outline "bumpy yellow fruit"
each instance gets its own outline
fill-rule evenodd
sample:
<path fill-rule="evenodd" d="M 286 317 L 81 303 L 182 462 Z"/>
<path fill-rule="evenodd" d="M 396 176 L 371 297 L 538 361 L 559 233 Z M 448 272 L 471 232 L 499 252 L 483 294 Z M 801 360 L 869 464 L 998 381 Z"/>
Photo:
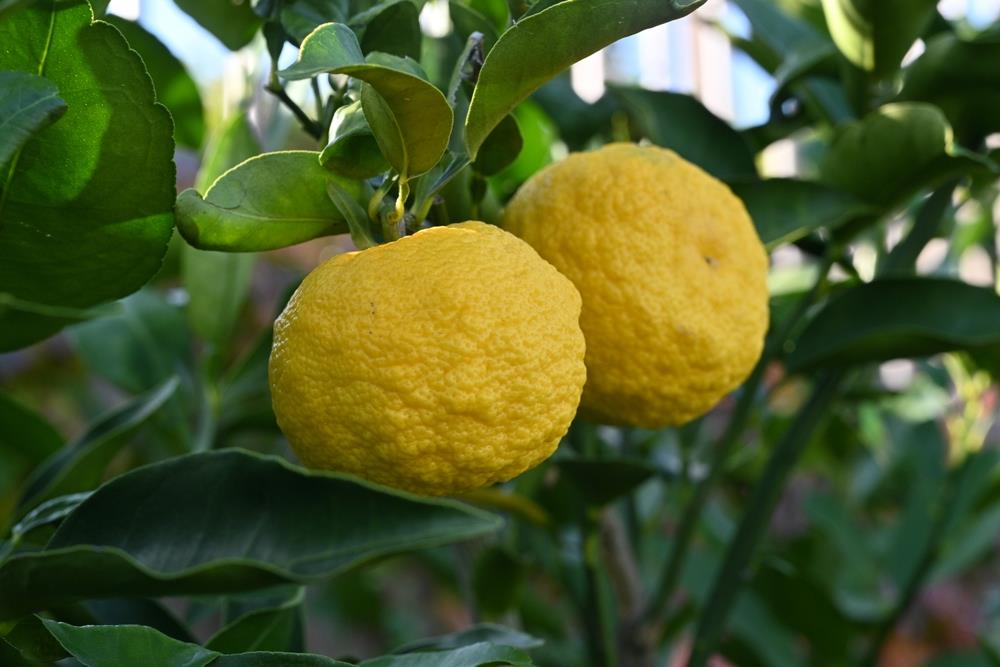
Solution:
<path fill-rule="evenodd" d="M 539 172 L 523 185 L 504 213 L 504 227 L 529 243 L 577 286 L 583 298 L 582 327 L 585 335 L 588 377 L 581 403 L 581 414 L 603 422 L 652 428 L 683 423 L 705 413 L 746 378 L 759 358 L 768 323 L 767 254 L 741 201 L 722 183 L 669 150 L 614 143 L 589 153 L 578 153 Z"/>
<path fill-rule="evenodd" d="M 383 484 L 427 495 L 451 494 L 510 479 L 551 456 L 575 415 L 585 378 L 584 339 L 579 324 L 581 298 L 573 285 L 524 242 L 496 227 L 475 221 L 426 230 L 386 245 L 334 257 L 309 274 L 277 321 L 269 368 L 273 405 L 278 422 L 300 459 L 308 466 L 348 472 Z"/>

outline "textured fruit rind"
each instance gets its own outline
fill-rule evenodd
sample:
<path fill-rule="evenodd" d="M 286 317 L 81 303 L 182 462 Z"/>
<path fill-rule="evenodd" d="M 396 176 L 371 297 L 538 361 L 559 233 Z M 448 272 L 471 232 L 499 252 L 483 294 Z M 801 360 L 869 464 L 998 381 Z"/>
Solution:
<path fill-rule="evenodd" d="M 300 459 L 308 466 L 348 472 L 376 482 L 422 494 L 445 495 L 507 480 L 550 457 L 574 417 L 585 380 L 584 339 L 578 323 L 582 301 L 573 285 L 524 242 L 498 228 L 475 221 L 422 231 L 389 244 L 332 258 L 308 275 L 277 321 L 269 369 L 273 403 L 278 422 Z"/>
<path fill-rule="evenodd" d="M 530 244 L 579 288 L 584 302 L 581 323 L 586 338 L 588 379 L 581 402 L 581 414 L 602 422 L 652 428 L 680 424 L 705 413 L 746 378 L 760 356 L 768 323 L 767 254 L 742 203 L 725 185 L 667 149 L 613 143 L 593 152 L 574 154 L 534 175 L 518 192 L 504 213 L 504 227 Z"/>

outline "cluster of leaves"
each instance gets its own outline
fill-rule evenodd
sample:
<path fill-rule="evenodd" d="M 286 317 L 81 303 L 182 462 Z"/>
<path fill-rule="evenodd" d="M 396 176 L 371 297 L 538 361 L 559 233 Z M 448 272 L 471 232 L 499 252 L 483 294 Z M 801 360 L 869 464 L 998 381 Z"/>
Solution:
<path fill-rule="evenodd" d="M 562 73 L 570 64 L 622 37 L 691 13 L 701 0 L 449 1 L 453 31 L 433 40 L 420 31 L 420 0 L 258 0 L 248 3 L 175 1 L 231 50 L 264 36 L 272 67 L 264 85 L 314 141 L 314 150 L 263 152 L 244 112 L 209 134 L 197 86 L 163 45 L 137 24 L 103 15 L 104 3 L 79 0 L 0 0 L 0 272 L 0 350 L 20 349 L 68 326 L 73 349 L 88 370 L 131 398 L 66 443 L 40 415 L 0 394 L 4 542 L 0 542 L 0 663 L 18 665 L 73 658 L 83 664 L 357 664 L 305 653 L 305 585 L 366 576 L 368 563 L 405 551 L 433 561 L 442 582 L 490 620 L 514 620 L 531 635 L 490 624 L 409 645 L 363 665 L 648 664 L 694 626 L 693 666 L 701 667 L 714 651 L 742 666 L 875 664 L 887 638 L 924 586 L 968 572 L 989 554 L 1000 520 L 997 453 L 982 447 L 982 415 L 963 415 L 944 432 L 947 391 L 957 387 L 968 406 L 983 400 L 983 374 L 1000 375 L 1000 296 L 947 275 L 917 276 L 916 259 L 932 239 L 950 239 L 953 262 L 971 248 L 984 248 L 996 275 L 994 207 L 999 157 L 986 138 L 1000 130 L 1000 26 L 975 33 L 938 16 L 935 1 L 735 0 L 751 27 L 729 39 L 777 80 L 768 123 L 737 132 L 690 96 L 615 85 L 594 105 L 577 98 Z M 731 407 L 682 429 L 646 433 L 576 423 L 556 458 L 504 488 L 473 494 L 464 503 L 422 499 L 285 463 L 267 392 L 268 331 L 241 347 L 235 341 L 256 253 L 344 232 L 362 248 L 427 225 L 494 216 L 506 197 L 548 160 L 557 141 L 575 150 L 614 139 L 644 139 L 672 149 L 729 183 L 746 204 L 768 248 L 795 245 L 806 259 L 803 282 L 774 296 L 766 355 Z M 797 462 L 826 481 L 806 491 L 796 510 L 811 530 L 763 538 Z M 760 178 L 760 154 L 781 139 L 797 148 L 795 177 Z M 877 363 L 898 358 L 921 358 L 912 388 L 898 395 L 879 382 Z M 195 188 L 175 196 L 174 142 L 204 155 Z M 996 665 L 1000 648 L 984 636 L 982 644 L 937 665 Z M 200 642 L 189 627 L 200 605 L 223 609 L 223 626 Z M 792 416 L 781 406 L 783 392 L 799 383 L 814 384 L 813 396 Z M 294 99 L 296 81 L 307 81 L 317 107 L 311 116 Z M 184 622 L 157 599 L 180 596 L 194 601 Z M 853 248 L 874 248 L 875 268 L 863 278 Z M 188 244 L 161 267 L 175 225 Z M 959 224 L 957 211 L 974 205 L 984 212 L 974 224 Z M 903 68 L 903 59 L 919 38 L 926 49 Z M 158 289 L 140 287 L 182 285 L 187 301 Z M 298 59 L 283 69 L 277 63 L 290 43 Z M 906 233 L 890 247 L 891 228 L 901 225 Z M 734 452 L 735 442 L 768 443 Z"/>

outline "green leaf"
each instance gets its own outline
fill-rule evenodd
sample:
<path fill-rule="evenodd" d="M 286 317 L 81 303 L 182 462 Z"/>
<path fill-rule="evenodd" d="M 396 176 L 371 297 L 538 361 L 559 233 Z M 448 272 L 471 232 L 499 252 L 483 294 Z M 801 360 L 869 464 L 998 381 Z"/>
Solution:
<path fill-rule="evenodd" d="M 685 16 L 704 4 L 704 0 L 572 0 L 554 5 L 538 13 L 523 18 L 503 33 L 488 55 L 480 72 L 465 123 L 465 139 L 470 156 L 474 157 L 493 129 L 524 99 L 543 84 L 576 62 L 619 39 L 657 25 Z"/>
<path fill-rule="evenodd" d="M 952 131 L 943 113 L 935 107 L 921 103 L 899 103 L 886 105 L 857 121 L 839 129 L 821 163 L 821 171 L 824 181 L 873 204 L 892 206 L 926 187 L 934 186 L 962 174 L 979 170 L 988 171 L 993 167 L 986 159 L 954 146 Z"/>
<path fill-rule="evenodd" d="M 966 42 L 952 33 L 944 32 L 929 39 L 924 53 L 904 71 L 900 99 L 925 101 L 937 105 L 946 115 L 960 136 L 976 142 L 993 132 L 1000 131 L 1000 33 L 982 35 Z"/>
<path fill-rule="evenodd" d="M 12 540 L 16 542 L 26 535 L 39 528 L 59 523 L 90 495 L 90 492 L 81 492 L 55 497 L 41 503 L 27 514 L 16 524 L 11 529 Z"/>
<path fill-rule="evenodd" d="M 181 63 L 158 38 L 135 22 L 109 14 L 106 20 L 117 28 L 125 37 L 131 47 L 139 53 L 152 80 L 158 101 L 169 109 L 174 123 L 174 137 L 177 144 L 196 150 L 200 149 L 205 136 L 205 124 L 202 100 L 197 86 Z"/>
<path fill-rule="evenodd" d="M 301 634 L 300 619 L 305 598 L 305 588 L 297 587 L 291 595 L 274 605 L 259 609 L 255 609 L 241 615 L 214 634 L 205 644 L 206 648 L 223 653 L 237 653 L 251 651 L 292 651 L 301 649 L 297 636 Z"/>
<path fill-rule="evenodd" d="M 151 596 L 233 592 L 263 588 L 280 583 L 306 581 L 337 574 L 378 557 L 467 539 L 498 530 L 499 518 L 452 501 L 419 498 L 327 473 L 307 471 L 278 459 L 232 449 L 183 456 L 129 472 L 106 483 L 64 521 L 43 551 L 14 555 L 0 567 L 0 621 L 79 599 L 124 595 Z"/>
<path fill-rule="evenodd" d="M 925 278 L 901 278 L 880 280 L 847 289 L 835 297 L 813 317 L 799 338 L 787 362 L 789 369 L 796 371 L 819 366 L 840 366 L 902 358 L 925 356 L 960 349 L 1000 343 L 1000 296 L 990 289 L 976 287 L 954 280 Z"/>
<path fill-rule="evenodd" d="M 61 645 L 46 628 L 41 618 L 35 615 L 29 615 L 18 621 L 0 641 L 5 641 L 19 651 L 23 657 L 29 660 L 46 663 L 54 662 L 65 658 L 68 654 Z"/>
<path fill-rule="evenodd" d="M 653 143 L 672 150 L 722 180 L 733 181 L 757 180 L 757 172 L 752 152 L 743 137 L 724 121 L 713 114 L 699 101 L 690 95 L 614 86 L 610 90 L 633 120 L 639 132 Z"/>
<path fill-rule="evenodd" d="M 490 176 L 497 174 L 515 161 L 523 148 L 524 142 L 517 121 L 513 115 L 508 115 L 497 125 L 483 144 L 476 159 L 473 163 L 473 169 L 481 175 Z"/>
<path fill-rule="evenodd" d="M 529 667 L 533 664 L 527 653 L 517 648 L 483 642 L 448 651 L 436 651 L 384 656 L 360 663 L 360 667 L 476 667 L 499 664 L 520 667 Z"/>
<path fill-rule="evenodd" d="M 108 465 L 116 454 L 127 444 L 148 419 L 158 411 L 176 391 L 178 384 L 177 378 L 171 378 L 158 387 L 97 419 L 80 438 L 61 449 L 44 463 L 28 481 L 19 509 L 23 512 L 48 499 L 92 489 L 99 484 Z"/>
<path fill-rule="evenodd" d="M 0 174 L 5 173 L 11 159 L 35 133 L 53 123 L 66 112 L 66 102 L 60 97 L 56 85 L 44 78 L 27 72 L 13 71 L 0 71 Z"/>
<path fill-rule="evenodd" d="M 371 233 L 371 221 L 367 213 L 362 206 L 352 199 L 348 193 L 334 183 L 330 183 L 328 187 L 328 195 L 347 222 L 353 243 L 360 251 L 377 245 Z"/>
<path fill-rule="evenodd" d="M 250 1 L 234 2 L 230 0 L 173 0 L 179 7 L 215 36 L 228 48 L 235 51 L 249 44 L 261 26 L 261 19 L 254 13 Z"/>
<path fill-rule="evenodd" d="M 387 54 L 373 53 L 366 60 L 352 30 L 343 24 L 329 23 L 318 27 L 303 41 L 297 63 L 279 73 L 284 78 L 292 80 L 308 78 L 321 73 L 345 74 L 365 82 L 361 99 L 365 115 L 383 154 L 397 172 L 407 177 L 417 176 L 431 169 L 442 156 L 447 146 L 453 123 L 452 109 L 442 93 L 423 78 L 416 63 Z"/>
<path fill-rule="evenodd" d="M 602 506 L 630 493 L 643 483 L 657 474 L 656 468 L 642 461 L 622 459 L 572 458 L 557 461 L 558 469 L 571 480 L 589 505 Z"/>
<path fill-rule="evenodd" d="M 0 450 L 7 461 L 13 458 L 21 459 L 29 466 L 37 465 L 62 447 L 63 439 L 59 434 L 43 417 L 0 392 L 0 424 L 4 425 L 0 433 Z"/>
<path fill-rule="evenodd" d="M 390 165 L 383 156 L 373 133 L 365 117 L 360 100 L 336 109 L 331 126 L 331 139 L 320 155 L 319 160 L 323 166 L 344 177 L 361 180 L 373 177 L 388 170 Z"/>
<path fill-rule="evenodd" d="M 819 229 L 833 230 L 846 223 L 877 213 L 876 209 L 852 195 L 817 183 L 788 179 L 770 179 L 748 183 L 739 183 L 732 186 L 733 192 L 743 200 L 762 240 L 768 248 L 796 241 Z"/>
<path fill-rule="evenodd" d="M 847 59 L 861 69 L 872 72 L 879 77 L 884 77 L 893 73 L 898 69 L 903 58 L 917 38 L 922 35 L 935 15 L 937 0 L 823 0 L 823 6 L 830 32 L 836 45 Z"/>
<path fill-rule="evenodd" d="M 286 151 L 263 154 L 242 163 L 219 178 L 203 197 L 192 189 L 185 190 L 177 198 L 178 228 L 185 239 L 196 248 L 234 252 L 245 252 L 275 249 L 303 242 L 321 236 L 347 232 L 347 224 L 326 194 L 328 184 L 333 181 L 362 201 L 363 184 L 341 178 L 321 166 L 316 151 Z"/>
<path fill-rule="evenodd" d="M 449 14 L 454 26 L 455 33 L 462 41 L 467 41 L 473 33 L 478 32 L 483 36 L 482 47 L 486 52 L 495 44 L 499 37 L 497 29 L 490 19 L 468 5 L 454 0 L 449 1 Z"/>
<path fill-rule="evenodd" d="M 411 642 L 397 648 L 392 652 L 398 654 L 409 653 L 419 651 L 437 651 L 455 649 L 477 643 L 484 642 L 523 649 L 532 649 L 541 646 L 544 642 L 537 638 L 522 632 L 503 626 L 490 623 L 482 623 L 461 631 L 440 636 Z"/>
<path fill-rule="evenodd" d="M 222 656 L 212 663 L 212 667 L 354 667 L 354 665 L 318 655 L 298 653 L 251 652 L 242 654 L 226 655 Z"/>
<path fill-rule="evenodd" d="M 90 371 L 104 378 L 129 393 L 137 394 L 152 388 L 176 374 L 179 366 L 191 366 L 191 341 L 183 313 L 179 307 L 167 302 L 162 294 L 147 288 L 119 302 L 116 310 L 106 316 L 74 327 L 70 333 L 79 354 Z"/>
<path fill-rule="evenodd" d="M 92 24 L 89 4 L 76 0 L 40 0 L 0 22 L 0 43 L 11 46 L 0 51 L 0 69 L 41 74 L 59 88 L 68 109 L 60 121 L 42 130 L 27 142 L 0 180 L 0 293 L 44 307 L 84 308 L 132 293 L 158 272 L 172 230 L 175 177 L 170 117 L 165 108 L 155 103 L 153 88 L 140 60 L 115 28 L 99 21 Z M 0 309 L 0 332 L 31 324 L 33 337 L 39 340 L 67 322 L 57 317 L 47 320 L 37 313 L 25 318 L 23 309 Z"/>
<path fill-rule="evenodd" d="M 370 20 L 364 28 L 364 32 L 360 44 L 361 50 L 366 54 L 373 52 L 382 52 L 419 61 L 421 55 L 422 33 L 419 21 L 419 9 L 417 4 L 411 0 L 398 0 L 383 9 Z"/>
<path fill-rule="evenodd" d="M 215 652 L 197 645 L 179 641 L 146 626 L 90 626 L 78 627 L 48 619 L 42 621 L 47 629 L 66 650 L 88 667 L 111 667 L 115 665 L 175 665 L 187 667 L 201 667 L 210 663 L 219 655 Z"/>

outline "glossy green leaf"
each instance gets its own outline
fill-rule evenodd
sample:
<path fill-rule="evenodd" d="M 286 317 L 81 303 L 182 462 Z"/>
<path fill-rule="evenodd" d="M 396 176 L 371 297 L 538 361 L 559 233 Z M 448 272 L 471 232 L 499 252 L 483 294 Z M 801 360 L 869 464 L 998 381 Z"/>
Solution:
<path fill-rule="evenodd" d="M 654 144 L 673 150 L 686 159 L 696 164 L 718 178 L 729 181 L 756 180 L 757 172 L 753 155 L 744 138 L 724 121 L 713 114 L 698 100 L 688 95 L 615 86 L 610 89 L 635 123 L 637 130 Z"/>
<path fill-rule="evenodd" d="M 756 182 L 732 184 L 733 192 L 742 199 L 753 220 L 761 240 L 770 248 L 795 241 L 819 229 L 833 230 L 841 225 L 877 213 L 877 209 L 850 194 L 817 183 L 787 179 L 770 179 Z"/>
<path fill-rule="evenodd" d="M 473 158 L 493 129 L 524 99 L 543 84 L 576 62 L 619 39 L 657 25 L 685 16 L 704 4 L 703 0 L 571 0 L 556 4 L 538 13 L 523 18 L 505 32 L 488 54 L 478 78 L 465 123 L 465 140 L 470 154 Z"/>
<path fill-rule="evenodd" d="M 860 69 L 873 72 L 880 77 L 891 74 L 898 69 L 903 58 L 917 38 L 921 36 L 933 17 L 937 6 L 937 0 L 822 0 L 829 29 L 835 43 L 845 57 Z"/>
<path fill-rule="evenodd" d="M 506 195 L 513 194 L 522 183 L 543 167 L 552 162 L 552 146 L 559 138 L 558 128 L 538 103 L 528 100 L 518 106 L 513 113 L 523 138 L 524 145 L 516 160 L 504 170 L 491 179 L 491 183 L 502 193 Z"/>
<path fill-rule="evenodd" d="M 836 296 L 814 316 L 799 338 L 787 362 L 790 369 L 797 370 L 819 366 L 839 366 L 901 358 L 926 356 L 942 352 L 1000 343 L 1000 298 L 995 291 L 952 280 L 930 278 L 883 279 L 847 289 Z"/>
<path fill-rule="evenodd" d="M 382 52 L 402 57 L 408 57 L 416 61 L 421 57 L 422 32 L 419 21 L 419 9 L 416 3 L 411 0 L 400 0 L 386 7 L 371 19 L 365 26 L 360 45 L 363 53 Z"/>
<path fill-rule="evenodd" d="M 331 22 L 346 23 L 351 9 L 347 0 L 298 0 L 286 4 L 281 11 L 280 18 L 282 27 L 299 43 L 320 25 Z"/>
<path fill-rule="evenodd" d="M 44 78 L 28 72 L 14 71 L 0 71 L 0 175 L 5 173 L 11 159 L 35 133 L 54 122 L 66 112 L 66 103 L 60 96 L 56 85 Z"/>
<path fill-rule="evenodd" d="M 114 595 L 152 596 L 234 592 L 263 588 L 285 582 L 310 580 L 339 573 L 378 557 L 463 540 L 497 530 L 500 523 L 497 517 L 451 501 L 418 498 L 331 474 L 303 470 L 278 459 L 233 449 L 183 456 L 129 472 L 106 483 L 64 521 L 43 551 L 14 555 L 0 567 L 0 620 L 76 600 Z"/>
<path fill-rule="evenodd" d="M 177 144 L 196 150 L 200 149 L 205 136 L 205 124 L 203 107 L 199 89 L 182 64 L 157 37 L 136 23 L 110 14 L 106 20 L 117 28 L 125 37 L 131 47 L 139 53 L 152 80 L 158 101 L 170 111 L 174 124 L 174 137 Z"/>
<path fill-rule="evenodd" d="M 175 176 L 170 118 L 165 108 L 155 103 L 153 88 L 140 60 L 117 30 L 104 22 L 91 23 L 91 7 L 81 0 L 39 0 L 0 22 L 0 44 L 18 46 L 0 50 L 0 70 L 40 73 L 58 87 L 68 109 L 59 121 L 42 130 L 24 145 L 12 167 L 0 180 L 0 293 L 44 307 L 84 308 L 121 297 L 138 289 L 158 270 L 172 231 Z M 28 313 L 35 338 L 44 337 L 65 324 L 67 320 Z M 0 310 L 0 331 L 20 328 L 24 312 L 21 308 Z"/>
<path fill-rule="evenodd" d="M 639 486 L 656 475 L 658 471 L 652 465 L 638 460 L 574 458 L 559 460 L 557 464 L 561 473 L 571 480 L 588 504 L 598 506 L 605 505 L 633 491 Z"/>
<path fill-rule="evenodd" d="M 151 416 L 164 405 L 177 389 L 178 383 L 177 378 L 171 378 L 158 387 L 96 420 L 80 438 L 61 449 L 44 463 L 28 481 L 19 509 L 23 512 L 48 499 L 92 489 L 99 484 L 111 459 L 124 447 Z"/>
<path fill-rule="evenodd" d="M 228 48 L 235 51 L 249 44 L 261 26 L 261 19 L 254 13 L 250 1 L 233 2 L 229 0 L 173 0 L 179 7 L 215 36 Z"/>
<path fill-rule="evenodd" d="M 526 652 L 518 648 L 483 642 L 448 651 L 437 651 L 412 653 L 379 657 L 360 663 L 360 667 L 476 667 L 492 665 L 512 665 L 516 667 L 530 667 L 533 663 Z"/>
<path fill-rule="evenodd" d="M 943 113 L 935 107 L 921 103 L 899 103 L 884 106 L 861 119 L 838 130 L 820 165 L 823 181 L 874 204 L 894 205 L 925 187 L 931 187 L 962 174 L 978 170 L 987 171 L 992 167 L 986 159 L 964 151 L 954 144 L 951 128 Z"/>
<path fill-rule="evenodd" d="M 472 166 L 475 171 L 484 176 L 493 176 L 515 162 L 525 143 L 514 115 L 509 115 L 500 122 L 482 145 L 477 157 Z"/>
<path fill-rule="evenodd" d="M 189 297 L 187 311 L 193 330 L 220 350 L 228 348 L 233 330 L 248 294 L 255 256 L 248 253 L 225 253 L 199 250 L 185 243 L 181 252 L 181 277 Z M 201 191 L 207 191 L 217 178 L 230 169 L 261 152 L 260 144 L 250 125 L 245 112 L 240 112 L 212 140 L 208 148 L 195 185 Z"/>
<path fill-rule="evenodd" d="M 226 655 L 190 642 L 174 639 L 152 628 L 139 625 L 77 626 L 46 619 L 44 625 L 69 653 L 87 667 L 119 667 L 123 665 L 156 665 L 186 667 L 203 667 L 207 665 L 214 667 L 350 667 L 349 663 L 340 662 L 323 656 L 299 653 L 253 652 Z"/>
<path fill-rule="evenodd" d="M 338 108 L 331 124 L 331 141 L 320 154 L 319 161 L 324 167 L 347 178 L 358 179 L 367 179 L 389 170 L 389 164 L 383 156 L 373 133 L 365 117 L 360 100 Z"/>
<path fill-rule="evenodd" d="M 932 103 L 942 109 L 960 136 L 975 141 L 1000 130 L 1000 30 L 966 41 L 951 33 L 945 32 L 928 39 L 924 53 L 903 72 L 903 89 L 898 96 L 904 100 L 917 100 Z"/>
<path fill-rule="evenodd" d="M 205 644 L 206 648 L 223 653 L 238 653 L 252 651 L 290 651 L 301 650 L 299 638 L 301 631 L 300 623 L 305 597 L 305 589 L 298 586 L 291 595 L 273 605 L 251 610 L 239 616 L 215 633 Z"/>
<path fill-rule="evenodd" d="M 78 627 L 46 618 L 43 622 L 48 630 L 65 648 L 68 652 L 88 667 L 111 667 L 115 665 L 175 665 L 187 667 L 202 667 L 212 662 L 219 654 L 195 644 L 186 643 L 169 637 L 151 628 L 140 626 L 90 626 Z"/>
<path fill-rule="evenodd" d="M 413 61 L 378 53 L 370 54 L 366 60 L 352 30 L 343 24 L 330 23 L 319 26 L 303 41 L 297 63 L 279 73 L 282 77 L 292 80 L 307 78 L 323 73 L 345 74 L 365 82 L 362 92 L 362 102 L 365 115 L 384 156 L 400 174 L 412 177 L 426 172 L 438 162 L 447 147 L 453 121 L 453 113 L 443 94 L 420 74 L 419 67 Z"/>
<path fill-rule="evenodd" d="M 196 248 L 234 252 L 247 252 L 273 249 L 295 244 L 321 236 L 347 232 L 347 225 L 326 194 L 328 183 L 334 182 L 361 200 L 363 191 L 361 184 L 341 178 L 321 166 L 316 151 L 286 151 L 260 155 L 242 163 L 219 178 L 202 198 L 194 189 L 185 190 L 177 198 L 178 227 L 185 240 Z"/>
<path fill-rule="evenodd" d="M 523 649 L 532 649 L 541 646 L 544 642 L 540 639 L 519 631 L 500 625 L 489 623 L 481 623 L 464 630 L 440 636 L 410 642 L 392 651 L 397 654 L 431 650 L 435 651 L 455 649 L 477 643 L 484 642 Z"/>

